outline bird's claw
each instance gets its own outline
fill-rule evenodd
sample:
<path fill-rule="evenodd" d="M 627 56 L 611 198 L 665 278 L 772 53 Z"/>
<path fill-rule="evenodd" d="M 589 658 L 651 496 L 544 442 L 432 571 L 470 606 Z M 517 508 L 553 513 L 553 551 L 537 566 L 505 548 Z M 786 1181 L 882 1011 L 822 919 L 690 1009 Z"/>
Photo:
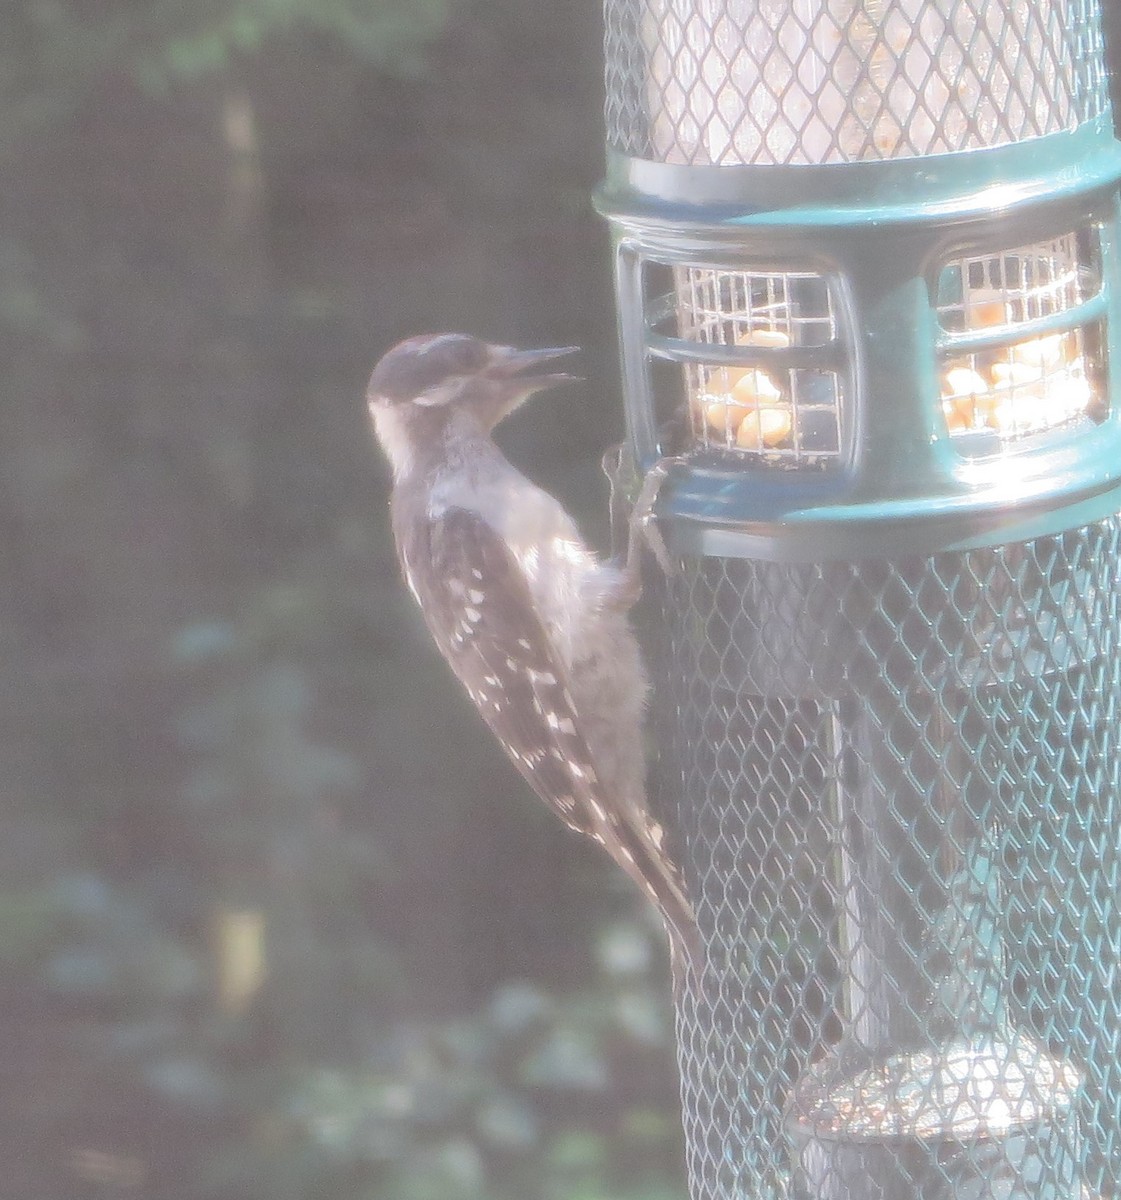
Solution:
<path fill-rule="evenodd" d="M 666 480 L 674 469 L 685 464 L 686 460 L 679 456 L 667 456 L 658 460 L 645 475 L 633 507 L 631 517 L 632 536 L 638 535 L 650 550 L 665 576 L 671 579 L 679 570 L 670 555 L 664 539 L 654 518 L 654 509 L 659 495 Z"/>
<path fill-rule="evenodd" d="M 664 483 L 673 470 L 685 464 L 687 459 L 679 456 L 662 456 L 643 476 L 628 442 L 624 441 L 606 450 L 602 459 L 602 468 L 610 483 L 610 513 L 612 548 L 616 556 L 626 558 L 628 574 L 633 579 L 636 596 L 640 589 L 640 549 L 644 545 L 650 550 L 665 576 L 670 579 L 678 572 L 654 518 L 654 509 Z"/>

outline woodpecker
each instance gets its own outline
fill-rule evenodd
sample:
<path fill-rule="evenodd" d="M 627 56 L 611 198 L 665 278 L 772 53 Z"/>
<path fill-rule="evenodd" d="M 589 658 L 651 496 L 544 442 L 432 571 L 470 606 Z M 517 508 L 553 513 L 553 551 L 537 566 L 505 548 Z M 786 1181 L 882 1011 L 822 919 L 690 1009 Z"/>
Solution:
<path fill-rule="evenodd" d="M 694 944 L 694 917 L 680 873 L 646 804 L 643 736 L 647 679 L 628 613 L 641 592 L 641 547 L 633 525 L 625 562 L 601 561 L 583 542 L 575 524 L 559 502 L 515 469 L 492 440 L 492 430 L 530 394 L 576 378 L 549 368 L 577 347 L 522 350 L 453 333 L 410 338 L 386 352 L 371 374 L 367 395 L 374 426 L 393 473 L 392 524 L 400 566 L 436 644 L 518 771 L 569 827 L 599 842 L 660 910 L 669 934 L 675 970 Z M 653 504 L 652 492 L 635 503 L 636 514 Z"/>

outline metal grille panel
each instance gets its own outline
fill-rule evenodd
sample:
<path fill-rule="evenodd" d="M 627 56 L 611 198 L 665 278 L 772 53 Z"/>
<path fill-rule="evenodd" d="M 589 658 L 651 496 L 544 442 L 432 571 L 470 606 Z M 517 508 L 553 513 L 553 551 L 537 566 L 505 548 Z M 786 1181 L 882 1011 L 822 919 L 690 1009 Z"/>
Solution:
<path fill-rule="evenodd" d="M 771 464 L 820 465 L 841 455 L 841 382 L 836 372 L 784 363 L 781 353 L 791 347 L 828 347 L 839 337 L 839 321 L 829 280 L 816 272 L 745 272 L 683 266 L 674 268 L 675 300 L 673 333 L 702 346 L 733 346 L 771 352 L 769 361 L 748 366 L 718 366 L 689 361 L 684 367 L 685 394 L 689 397 L 691 447 L 749 454 Z"/>
<path fill-rule="evenodd" d="M 1022 437 L 1090 418 L 1100 421 L 1108 414 L 1102 321 L 1085 319 L 1085 306 L 1102 292 L 1100 232 L 1095 226 L 1011 250 L 967 256 L 945 264 L 939 276 L 936 304 L 940 327 L 947 333 L 975 339 L 942 356 L 942 407 L 949 434 L 955 438 L 988 430 L 990 437 L 977 442 L 977 450 L 984 455 Z M 1056 328 L 1052 320 L 1045 331 L 1031 334 L 1032 326 L 1066 315 L 1067 319 Z"/>
<path fill-rule="evenodd" d="M 705 963 L 679 990 L 676 1018 L 692 1200 L 786 1197 L 1039 1197 L 1115 1194 L 1121 1173 L 1121 981 L 1119 977 L 1121 632 L 1118 568 L 1121 520 L 1114 518 L 1077 531 L 1018 544 L 926 558 L 803 565 L 732 559 L 689 560 L 664 594 L 655 701 L 667 751 L 658 773 L 665 794 L 680 797 L 679 830 L 705 948 Z"/>
<path fill-rule="evenodd" d="M 1096 0 L 721 0 L 606 0 L 607 144 L 625 154 L 666 163 L 715 164 L 801 164 L 901 158 L 1001 145 L 1072 128 L 1108 111 L 1108 90 Z"/>

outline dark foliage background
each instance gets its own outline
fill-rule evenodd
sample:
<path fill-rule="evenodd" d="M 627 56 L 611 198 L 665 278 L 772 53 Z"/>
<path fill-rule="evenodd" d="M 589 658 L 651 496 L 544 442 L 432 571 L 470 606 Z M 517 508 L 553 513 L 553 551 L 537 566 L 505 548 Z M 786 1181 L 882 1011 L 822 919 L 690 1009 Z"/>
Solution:
<path fill-rule="evenodd" d="M 529 798 L 436 658 L 398 579 L 386 528 L 386 476 L 367 429 L 362 393 L 373 359 L 402 335 L 454 327 L 523 344 L 582 343 L 589 386 L 536 403 L 507 429 L 509 452 L 602 530 L 598 454 L 619 429 L 605 230 L 589 204 L 601 160 L 600 12 L 594 3 L 482 0 L 27 0 L 12 7 L 0 54 L 0 336 L 5 394 L 0 442 L 0 636 L 8 664 L 0 684 L 0 1196 L 166 1200 L 485 1200 L 679 1195 L 679 1149 L 660 936 L 626 885 Z"/>
<path fill-rule="evenodd" d="M 565 499 L 602 543 L 601 449 L 620 432 L 606 233 L 588 199 L 601 171 L 601 14 L 584 0 L 17 0 L 0 46 L 0 360 L 5 392 L 0 441 L 0 750 L 0 1197 L 176 1200 L 666 1200 L 683 1194 L 664 962 L 657 928 L 612 868 L 566 834 L 526 793 L 436 659 L 396 573 L 386 527 L 386 477 L 367 430 L 362 394 L 372 360 L 402 335 L 452 327 L 524 344 L 581 342 L 589 385 L 533 403 L 503 433 L 510 455 Z"/>

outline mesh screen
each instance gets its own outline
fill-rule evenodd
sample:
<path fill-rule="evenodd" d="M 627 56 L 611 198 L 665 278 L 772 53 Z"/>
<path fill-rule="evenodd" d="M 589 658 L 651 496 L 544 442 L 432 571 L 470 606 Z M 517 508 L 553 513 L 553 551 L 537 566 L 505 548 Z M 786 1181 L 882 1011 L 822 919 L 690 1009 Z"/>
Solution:
<path fill-rule="evenodd" d="M 727 165 L 817 163 L 909 157 L 999 145 L 1075 127 L 1109 109 L 1098 0 L 721 0 L 606 0 L 607 144 L 627 154 L 661 162 Z"/>
<path fill-rule="evenodd" d="M 1087 418 L 1102 420 L 1109 406 L 1104 381 L 1104 333 L 1100 320 L 1035 336 L 1016 337 L 1018 325 L 1070 312 L 1101 292 L 1100 230 L 1089 227 L 1043 242 L 957 259 L 945 265 L 938 278 L 936 304 L 940 328 L 954 334 L 1002 334 L 1000 342 L 943 356 L 941 376 L 943 413 L 951 437 L 969 437 L 979 431 L 991 431 L 999 444 Z M 987 456 L 995 449 L 986 439 L 975 448 Z"/>
<path fill-rule="evenodd" d="M 692 447 L 743 452 L 779 464 L 820 464 L 841 454 L 841 384 L 836 372 L 773 363 L 768 367 L 707 366 L 691 360 L 684 367 Z M 704 267 L 680 266 L 673 268 L 676 302 L 672 310 L 676 334 L 702 345 L 728 345 L 783 350 L 793 345 L 823 347 L 837 342 L 839 322 L 829 281 L 821 273 L 712 270 Z"/>
<path fill-rule="evenodd" d="M 658 772 L 664 796 L 680 798 L 679 831 L 705 950 L 704 964 L 679 987 L 676 1018 L 692 1200 L 794 1196 L 874 1198 L 1115 1195 L 1121 1163 L 1121 1053 L 1119 757 L 1121 678 L 1118 560 L 1121 520 L 1024 543 L 925 558 L 802 565 L 731 559 L 693 559 L 665 586 L 654 703 L 666 751 Z"/>

